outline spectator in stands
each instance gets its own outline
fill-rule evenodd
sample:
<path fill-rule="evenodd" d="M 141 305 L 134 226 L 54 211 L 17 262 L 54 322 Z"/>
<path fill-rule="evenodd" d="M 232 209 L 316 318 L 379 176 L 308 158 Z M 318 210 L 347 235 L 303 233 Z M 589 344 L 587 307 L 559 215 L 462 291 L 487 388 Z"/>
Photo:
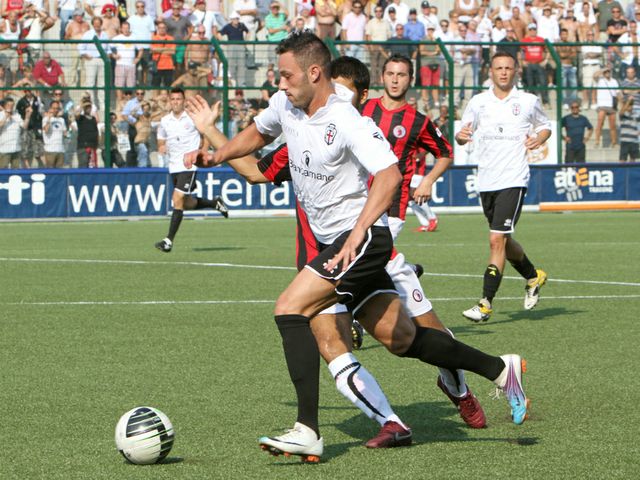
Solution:
<path fill-rule="evenodd" d="M 465 98 L 465 88 L 468 89 L 472 88 L 476 85 L 474 71 L 474 64 L 477 53 L 478 47 L 474 45 L 470 45 L 458 44 L 453 47 L 454 53 L 453 59 L 456 65 L 454 69 L 454 84 L 458 91 L 458 105 L 462 104 Z M 467 42 L 467 26 L 462 23 L 458 24 L 458 34 L 454 39 L 455 42 Z"/>
<path fill-rule="evenodd" d="M 567 38 L 569 42 L 577 42 L 579 37 L 578 36 L 578 32 L 579 24 L 576 19 L 572 11 L 568 11 L 566 16 L 560 18 L 559 22 L 560 30 L 565 29 L 567 30 L 568 34 Z"/>
<path fill-rule="evenodd" d="M 77 4 L 77 0 L 54 0 L 54 11 L 57 12 L 58 16 L 60 20 L 60 39 L 65 39 L 66 28 L 68 23 L 71 21 Z"/>
<path fill-rule="evenodd" d="M 489 34 L 490 36 L 490 40 L 482 40 L 485 41 L 499 42 L 507 37 L 507 29 L 504 24 L 503 20 L 499 17 L 496 17 L 493 25 L 491 29 Z M 513 30 L 513 28 L 510 29 Z"/>
<path fill-rule="evenodd" d="M 84 20 L 84 12 L 80 9 L 76 9 L 73 13 L 72 21 L 68 23 L 65 32 L 65 39 L 70 40 L 81 40 L 84 34 L 91 29 L 89 23 Z M 85 85 L 84 70 L 82 67 L 82 60 L 80 52 L 77 48 L 71 48 L 69 54 L 72 58 L 71 75 L 70 85 L 74 86 Z"/>
<path fill-rule="evenodd" d="M 316 16 L 310 16 L 311 9 L 306 7 L 306 3 L 305 6 L 301 11 L 300 16 L 304 21 L 304 29 L 311 32 L 317 32 L 317 27 Z"/>
<path fill-rule="evenodd" d="M 444 42 L 452 42 L 455 36 L 449 28 L 451 23 L 446 19 L 440 21 L 439 27 L 440 25 L 440 30 L 436 33 L 436 37 Z"/>
<path fill-rule="evenodd" d="M 335 38 L 336 34 L 336 24 L 338 12 L 338 8 L 336 2 L 333 0 L 316 0 L 315 7 L 317 26 L 317 34 L 320 39 Z"/>
<path fill-rule="evenodd" d="M 151 136 L 152 129 L 151 122 L 151 110 L 150 103 L 146 101 L 141 103 L 142 114 L 137 118 L 136 129 L 136 135 L 134 141 L 137 160 L 137 167 L 142 168 L 150 166 L 149 151 L 149 143 Z"/>
<path fill-rule="evenodd" d="M 8 87 L 10 85 L 6 80 L 8 75 L 4 65 L 0 64 L 0 88 Z M 0 90 L 0 100 L 1 100 L 8 96 L 9 92 L 6 90 Z"/>
<path fill-rule="evenodd" d="M 608 30 L 609 22 L 613 17 L 613 9 L 623 10 L 621 4 L 616 0 L 602 0 L 598 2 L 597 8 L 598 12 L 597 20 L 599 35 L 598 41 L 604 42 L 607 41 L 609 34 Z"/>
<path fill-rule="evenodd" d="M 472 80 L 471 87 L 477 87 L 480 85 L 479 76 L 480 78 L 480 70 L 482 58 L 481 57 L 481 49 L 478 45 L 482 40 L 480 35 L 477 31 L 477 22 L 470 20 L 467 27 L 467 32 L 465 36 L 465 41 L 473 45 L 473 53 L 470 58 L 472 67 Z M 479 90 L 474 89 L 474 95 Z"/>
<path fill-rule="evenodd" d="M 639 134 L 639 123 L 638 118 L 634 113 L 634 97 L 629 95 L 622 98 L 619 115 L 620 119 L 620 144 L 619 161 L 624 162 L 628 160 L 635 162 L 640 156 L 640 152 L 639 143 L 640 139 Z"/>
<path fill-rule="evenodd" d="M 559 25 L 557 16 L 552 14 L 551 6 L 547 5 L 543 7 L 543 14 L 535 16 L 538 30 L 538 35 L 545 40 L 549 40 L 551 42 L 556 42 L 559 38 Z"/>
<path fill-rule="evenodd" d="M 409 13 L 408 20 L 405 24 L 404 34 L 406 38 L 412 41 L 419 42 L 423 40 L 426 35 L 425 27 L 422 23 L 417 20 L 417 13 L 416 9 L 410 9 Z"/>
<path fill-rule="evenodd" d="M 437 32 L 439 24 L 439 20 L 437 14 L 431 11 L 431 7 L 428 1 L 422 1 L 420 5 L 421 7 L 421 13 L 417 17 L 418 21 L 422 23 L 424 27 L 426 32 L 430 24 L 434 27 Z"/>
<path fill-rule="evenodd" d="M 617 44 L 612 49 L 615 53 L 616 57 L 619 57 L 621 61 L 619 79 L 624 80 L 626 76 L 626 71 L 627 67 L 632 67 L 635 69 L 638 65 L 638 43 L 637 26 L 636 22 L 632 20 L 629 23 L 628 31 L 618 38 Z M 635 101 L 636 108 L 640 107 Z"/>
<path fill-rule="evenodd" d="M 617 144 L 616 117 L 616 107 L 619 90 L 619 83 L 612 76 L 612 70 L 610 66 L 606 66 L 598 76 L 596 86 L 598 89 L 596 94 L 597 108 L 598 115 L 594 138 L 596 145 L 602 146 L 601 132 L 606 117 L 608 118 L 612 147 Z"/>
<path fill-rule="evenodd" d="M 640 117 L 640 80 L 637 76 L 635 67 L 631 66 L 627 66 L 625 70 L 625 78 L 621 81 L 622 94 L 628 97 L 632 97 L 634 101 L 633 106 L 634 108 L 632 114 L 636 117 Z"/>
<path fill-rule="evenodd" d="M 365 30 L 365 37 L 367 42 L 385 42 L 392 37 L 393 33 L 391 25 L 388 21 L 383 18 L 384 9 L 378 5 L 374 8 L 374 17 L 368 21 Z M 371 85 L 381 85 L 382 68 L 387 55 L 385 48 L 381 45 L 371 44 L 367 46 L 370 56 Z"/>
<path fill-rule="evenodd" d="M 193 30 L 193 26 L 187 17 L 182 15 L 182 2 L 174 0 L 172 4 L 172 13 L 169 18 L 165 18 L 164 22 L 166 26 L 167 34 L 171 36 L 176 40 L 186 40 L 190 39 Z M 184 57 L 186 49 L 186 44 L 180 44 L 175 46 L 176 75 L 184 74 Z"/>
<path fill-rule="evenodd" d="M 115 8 L 116 4 L 116 0 L 85 0 L 83 5 L 85 11 L 91 19 L 103 15 L 103 8 L 107 5 L 111 5 Z"/>
<path fill-rule="evenodd" d="M 514 7 L 512 11 L 512 16 L 509 22 L 510 27 L 514 30 L 517 39 L 520 40 L 526 36 L 527 32 L 527 23 L 520 13 L 520 8 Z"/>
<path fill-rule="evenodd" d="M 404 36 L 404 25 L 398 23 L 395 28 L 396 35 L 390 38 L 387 42 L 388 57 L 394 55 L 401 55 L 413 59 L 415 54 L 414 47 Z"/>
<path fill-rule="evenodd" d="M 622 15 L 622 7 L 618 6 L 614 6 L 611 10 L 611 19 L 607 21 L 607 26 L 608 42 L 612 43 L 616 43 L 623 34 L 627 32 L 628 28 L 628 24 L 626 19 Z"/>
<path fill-rule="evenodd" d="M 33 68 L 28 64 L 23 67 L 22 73 L 22 77 L 16 82 L 11 86 L 14 88 L 19 88 L 32 87 L 36 86 L 38 82 L 36 80 L 33 75 Z"/>
<path fill-rule="evenodd" d="M 236 86 L 244 86 L 246 82 L 246 74 L 245 59 L 246 51 L 245 46 L 241 43 L 234 43 L 225 46 L 225 53 L 229 62 L 229 73 L 236 81 Z M 219 38 L 226 36 L 228 41 L 239 42 L 243 42 L 248 34 L 248 30 L 246 26 L 240 22 L 240 15 L 236 12 L 232 12 L 230 16 L 230 23 L 224 26 L 219 33 Z M 275 55 L 275 47 L 273 51 Z"/>
<path fill-rule="evenodd" d="M 185 7 L 184 0 L 166 0 L 167 5 L 168 3 L 168 8 L 163 10 L 162 18 L 165 20 L 171 17 L 174 13 L 173 6 L 174 8 L 174 3 L 177 3 L 177 7 L 180 15 L 184 17 L 188 17 L 192 14 L 189 8 Z M 165 1 L 163 1 L 164 6 Z"/>
<path fill-rule="evenodd" d="M 502 4 L 490 11 L 489 16 L 494 22 L 496 18 L 501 18 L 505 22 L 509 23 L 513 15 L 513 6 L 511 0 L 503 0 Z"/>
<path fill-rule="evenodd" d="M 59 63 L 51 58 L 50 52 L 46 51 L 42 55 L 42 59 L 37 62 L 36 63 L 33 70 L 33 76 L 39 85 L 51 87 L 66 86 L 64 73 Z"/>
<path fill-rule="evenodd" d="M 564 130 L 563 138 L 566 145 L 565 152 L 565 163 L 584 163 L 586 159 L 586 144 L 589 140 L 593 132 L 593 126 L 585 116 L 580 113 L 580 103 L 575 100 L 570 103 L 570 113 L 562 118 L 561 126 Z"/>
<path fill-rule="evenodd" d="M 508 27 L 506 30 L 506 37 L 502 39 L 496 47 L 497 52 L 503 51 L 509 53 L 512 57 L 516 59 L 522 69 L 521 48 L 517 43 L 519 42 L 514 27 Z"/>
<path fill-rule="evenodd" d="M 89 30 L 83 34 L 82 39 L 85 43 L 78 44 L 77 48 L 84 62 L 84 66 L 85 82 L 83 86 L 100 87 L 97 92 L 97 99 L 96 103 L 99 108 L 104 108 L 104 65 L 99 52 L 92 40 L 96 37 L 104 42 L 108 40 L 106 33 L 102 29 L 103 20 L 99 17 L 94 17 L 91 22 L 93 30 Z M 93 94 L 95 99 L 95 90 Z"/>
<path fill-rule="evenodd" d="M 21 37 L 28 41 L 22 48 L 27 57 L 27 62 L 33 65 L 40 57 L 43 50 L 44 45 L 37 42 L 42 40 L 42 33 L 54 26 L 55 20 L 49 16 L 48 11 L 41 9 L 37 9 L 35 5 L 29 2 L 25 4 L 25 12 L 21 18 L 22 28 L 22 32 Z"/>
<path fill-rule="evenodd" d="M 226 19 L 224 15 L 224 10 L 225 6 L 223 0 L 205 0 L 206 10 L 214 15 L 215 20 L 214 24 L 215 30 L 212 34 L 217 34 L 217 31 L 223 27 L 227 23 Z"/>
<path fill-rule="evenodd" d="M 393 8 L 396 14 L 397 21 L 403 25 L 407 23 L 409 14 L 410 7 L 405 3 L 401 0 L 393 0 L 392 2 L 387 4 L 384 14 L 384 18 L 391 22 L 389 10 Z"/>
<path fill-rule="evenodd" d="M 16 77 L 19 67 L 19 57 L 17 47 L 17 43 L 0 43 L 0 61 L 8 70 L 10 76 L 9 81 L 11 83 L 16 81 Z M 17 42 L 20 37 L 22 29 L 21 25 L 18 19 L 19 15 L 18 11 L 12 10 L 7 14 L 7 18 L 0 21 L 0 38 L 8 42 L 14 41 Z"/>
<path fill-rule="evenodd" d="M 270 12 L 265 19 L 265 27 L 267 31 L 266 39 L 271 42 L 279 42 L 287 36 L 290 29 L 287 18 L 288 16 L 288 12 L 285 7 L 284 9 L 279 2 L 276 1 L 271 3 Z M 275 60 L 274 48 L 270 48 L 270 60 Z"/>
<path fill-rule="evenodd" d="M 313 33 L 315 29 L 308 29 L 305 24 L 305 19 L 301 16 L 299 16 L 295 18 L 293 26 L 291 32 L 291 34 L 299 34 L 304 32 L 308 32 Z"/>
<path fill-rule="evenodd" d="M 41 99 L 38 95 L 30 90 L 24 90 L 24 96 L 16 103 L 16 109 L 23 119 L 28 120 L 27 125 L 23 132 L 22 143 L 22 157 L 24 166 L 28 168 L 29 166 L 36 167 L 44 165 L 43 159 L 42 116 L 44 109 Z"/>
<path fill-rule="evenodd" d="M 598 38 L 597 23 L 595 15 L 592 10 L 592 6 L 589 2 L 585 1 L 582 5 L 580 12 L 576 14 L 576 19 L 578 23 L 578 37 L 580 41 L 585 41 L 589 32 L 592 32 L 594 40 L 590 40 L 595 42 Z"/>
<path fill-rule="evenodd" d="M 265 81 L 262 85 L 261 95 L 261 99 L 258 106 L 262 109 L 267 108 L 269 104 L 269 100 L 278 90 L 278 80 L 275 72 L 273 69 L 269 69 L 266 75 L 267 77 Z"/>
<path fill-rule="evenodd" d="M 64 164 L 65 150 L 64 139 L 67 133 L 67 125 L 63 117 L 62 106 L 58 100 L 52 101 L 48 111 L 44 113 L 42 124 L 45 164 L 47 168 L 63 168 Z"/>
<path fill-rule="evenodd" d="M 76 148 L 79 168 L 93 168 L 97 167 L 97 150 L 99 142 L 99 133 L 96 116 L 92 114 L 92 104 L 85 101 L 77 111 L 75 117 L 75 126 L 78 132 L 77 139 L 77 146 Z"/>
<path fill-rule="evenodd" d="M 187 66 L 191 63 L 197 63 L 201 66 L 203 66 L 203 70 L 210 70 L 205 67 L 210 63 L 211 52 L 211 48 L 210 44 L 200 43 L 193 43 L 188 45 L 185 54 L 185 63 Z M 194 27 L 194 31 L 191 39 L 199 42 L 206 42 L 206 27 L 201 24 L 196 24 Z"/>
<path fill-rule="evenodd" d="M 120 20 L 116 14 L 117 10 L 115 6 L 111 4 L 107 4 L 102 8 L 103 30 L 106 34 L 109 39 L 112 39 L 120 33 Z"/>
<path fill-rule="evenodd" d="M 9 168 L 16 169 L 20 168 L 20 163 L 22 147 L 22 131 L 27 128 L 28 123 L 30 119 L 30 114 L 24 118 L 14 110 L 14 101 L 10 96 L 2 100 L 4 106 L 0 111 L 0 169 L 4 169 Z"/>
<path fill-rule="evenodd" d="M 217 30 L 216 17 L 214 13 L 206 10 L 206 0 L 196 0 L 194 10 L 189 18 L 194 28 L 194 32 L 199 30 L 201 27 L 204 31 L 204 37 L 199 37 L 210 41 L 215 27 Z"/>
<path fill-rule="evenodd" d="M 128 20 L 133 37 L 137 40 L 147 42 L 151 41 L 153 34 L 157 30 L 152 16 L 148 14 L 144 1 L 138 0 L 135 5 L 135 14 L 130 16 Z M 140 59 L 138 63 L 138 70 L 140 73 L 138 77 L 138 82 L 146 85 L 149 79 L 149 69 L 151 62 L 151 56 L 150 43 L 141 43 L 137 45 L 136 56 L 140 54 Z"/>
<path fill-rule="evenodd" d="M 395 33 L 395 28 L 398 24 L 405 26 L 398 20 L 396 12 L 395 7 L 391 7 L 387 12 L 389 17 L 385 20 L 390 23 L 392 29 Z"/>
<path fill-rule="evenodd" d="M 449 13 L 448 22 L 449 20 L 449 29 L 454 36 L 458 35 L 458 28 L 460 23 L 459 20 L 459 15 L 453 10 L 452 9 Z"/>
<path fill-rule="evenodd" d="M 524 62 L 523 69 L 527 87 L 535 94 L 542 97 L 543 104 L 548 106 L 549 102 L 548 92 L 546 89 L 547 84 L 545 76 L 545 71 L 542 65 L 545 63 L 547 54 L 543 45 L 523 45 L 524 57 Z M 544 39 L 537 35 L 537 27 L 535 23 L 531 23 L 528 27 L 528 35 L 522 39 L 522 43 L 543 43 Z"/>
<path fill-rule="evenodd" d="M 240 15 L 240 23 L 244 24 L 248 31 L 246 38 L 248 40 L 255 40 L 259 22 L 258 21 L 258 12 L 257 5 L 255 0 L 235 0 L 233 3 L 233 10 Z"/>
<path fill-rule="evenodd" d="M 175 66 L 173 58 L 176 48 L 175 44 L 165 43 L 153 43 L 151 46 L 152 59 L 155 65 L 153 77 L 153 86 L 158 87 L 160 86 L 169 87 L 173 80 Z M 157 32 L 152 37 L 152 41 L 157 42 L 165 42 L 175 40 L 172 36 L 167 34 L 167 29 L 164 21 L 157 22 Z"/>
<path fill-rule="evenodd" d="M 341 40 L 348 42 L 363 42 L 365 39 L 365 34 L 366 26 L 368 21 L 367 17 L 363 12 L 363 5 L 360 0 L 355 0 L 352 4 L 352 10 L 344 16 L 342 23 Z M 364 61 L 365 46 L 361 44 L 352 44 L 347 46 L 346 51 L 346 55 L 356 58 L 361 61 Z"/>
<path fill-rule="evenodd" d="M 564 105 L 567 110 L 572 103 L 577 100 L 577 66 L 573 63 L 577 61 L 577 47 L 574 45 L 560 45 L 555 48 L 561 61 L 562 81 L 564 100 Z M 560 42 L 565 43 L 569 42 L 568 37 L 568 30 L 562 29 L 560 33 Z"/>
<path fill-rule="evenodd" d="M 439 92 L 438 88 L 440 85 L 440 57 L 441 53 L 438 44 L 432 43 L 421 43 L 419 47 L 420 67 L 420 84 L 424 87 L 431 87 L 431 90 L 421 89 L 421 96 L 424 111 L 428 111 L 429 107 L 429 91 L 432 99 L 432 103 L 435 108 L 439 107 Z M 435 25 L 429 24 L 425 41 L 428 42 L 435 42 Z"/>
<path fill-rule="evenodd" d="M 471 21 L 474 16 L 478 14 L 479 4 L 478 0 L 454 0 L 454 11 L 458 14 L 460 22 L 467 24 Z"/>
<path fill-rule="evenodd" d="M 203 91 L 207 86 L 207 79 L 209 72 L 200 69 L 201 64 L 197 62 L 191 61 L 188 65 L 188 69 L 186 73 L 182 75 L 172 83 L 171 87 L 181 87 L 185 92 L 185 99 L 199 94 L 203 95 Z"/>
<path fill-rule="evenodd" d="M 136 49 L 136 45 L 133 42 L 134 38 L 131 33 L 129 23 L 125 21 L 121 25 L 121 29 L 122 33 L 114 37 L 113 40 L 123 43 L 114 43 L 111 47 L 111 55 L 115 62 L 115 78 L 114 85 L 118 88 L 117 93 L 117 98 L 120 99 L 122 95 L 122 88 L 135 88 L 136 84 L 136 71 L 137 65 L 142 57 L 142 50 Z M 124 43 L 128 41 L 132 43 Z"/>
<path fill-rule="evenodd" d="M 627 19 L 631 20 L 635 18 L 635 13 L 639 11 L 640 11 L 640 0 L 632 0 L 627 3 L 627 6 L 624 11 L 624 15 Z"/>
<path fill-rule="evenodd" d="M 595 75 L 600 71 L 604 56 L 603 47 L 596 45 L 584 45 L 580 47 L 582 59 L 582 85 L 586 88 L 596 87 Z M 583 90 L 583 98 L 585 106 L 588 105 L 594 110 L 597 108 L 596 103 L 596 90 Z M 586 32 L 586 42 L 595 42 L 595 32 L 592 30 Z"/>

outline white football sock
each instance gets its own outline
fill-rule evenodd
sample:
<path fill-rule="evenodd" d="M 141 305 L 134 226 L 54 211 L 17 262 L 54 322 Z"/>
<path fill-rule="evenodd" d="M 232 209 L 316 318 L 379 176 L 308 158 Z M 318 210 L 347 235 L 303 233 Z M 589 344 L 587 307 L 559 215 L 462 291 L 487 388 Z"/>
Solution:
<path fill-rule="evenodd" d="M 433 211 L 428 203 L 423 203 L 421 206 L 422 210 L 424 211 L 426 215 L 429 220 L 432 220 L 437 218 L 436 214 Z"/>
<path fill-rule="evenodd" d="M 388 421 L 398 422 L 404 428 L 408 428 L 393 411 L 384 393 L 374 378 L 358 361 L 352 353 L 346 353 L 341 355 L 327 365 L 336 382 L 336 386 L 343 395 L 370 418 L 375 420 L 381 425 Z"/>
<path fill-rule="evenodd" d="M 467 392 L 464 371 L 460 369 L 454 371 L 449 369 L 439 368 L 440 376 L 449 393 L 456 397 L 463 397 Z M 452 338 L 455 338 L 452 332 L 448 328 L 446 330 Z"/>
<path fill-rule="evenodd" d="M 415 215 L 422 226 L 427 226 L 428 224 L 429 219 L 426 213 L 421 206 L 410 200 L 409 205 Z"/>

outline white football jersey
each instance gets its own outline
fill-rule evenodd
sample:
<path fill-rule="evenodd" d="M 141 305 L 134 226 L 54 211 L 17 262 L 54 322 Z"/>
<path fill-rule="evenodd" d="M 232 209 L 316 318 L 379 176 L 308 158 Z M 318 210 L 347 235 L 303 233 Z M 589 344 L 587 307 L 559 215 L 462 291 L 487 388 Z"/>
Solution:
<path fill-rule="evenodd" d="M 162 117 L 157 133 L 157 139 L 166 141 L 166 152 L 165 159 L 168 159 L 168 163 L 169 173 L 198 170 L 194 164 L 189 170 L 184 165 L 184 154 L 200 149 L 201 137 L 192 120 L 184 110 L 179 117 L 175 117 L 172 112 Z"/>
<path fill-rule="evenodd" d="M 342 233 L 353 228 L 367 200 L 369 176 L 398 162 L 389 144 L 380 130 L 370 118 L 364 117 L 350 104 L 352 93 L 345 86 L 335 84 L 336 93 L 331 95 L 326 104 L 310 117 L 292 105 L 282 90 L 271 96 L 269 107 L 254 119 L 260 133 L 276 138 L 284 131 L 286 137 L 289 155 L 289 164 L 294 191 L 300 204 L 307 215 L 312 231 L 321 243 L 330 244 Z M 386 214 L 375 225 L 386 225 Z"/>
<path fill-rule="evenodd" d="M 524 144 L 528 135 L 552 128 L 537 96 L 523 92 L 514 87 L 508 96 L 500 101 L 494 94 L 492 88 L 471 98 L 464 112 L 460 126 L 471 124 L 473 129 L 473 146 L 478 159 L 478 188 L 480 192 L 500 190 L 515 187 L 527 187 L 530 175 L 526 148 Z"/>

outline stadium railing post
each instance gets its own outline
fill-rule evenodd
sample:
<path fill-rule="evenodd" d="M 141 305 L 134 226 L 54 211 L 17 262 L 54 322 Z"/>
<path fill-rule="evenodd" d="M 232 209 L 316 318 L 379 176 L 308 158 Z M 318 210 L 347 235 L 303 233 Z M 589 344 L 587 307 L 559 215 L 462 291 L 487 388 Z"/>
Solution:
<path fill-rule="evenodd" d="M 226 137 L 230 139 L 229 122 L 229 63 L 227 58 L 223 51 L 221 43 L 212 35 L 211 43 L 217 54 L 223 69 L 222 104 L 222 114 L 223 126 L 222 130 Z"/>
<path fill-rule="evenodd" d="M 563 141 L 561 133 L 561 129 L 563 98 L 563 79 L 562 64 L 559 56 L 553 44 L 547 39 L 545 39 L 545 46 L 549 51 L 556 66 L 555 73 L 556 109 L 556 145 L 559 164 L 564 163 L 564 158 L 562 154 Z"/>
<path fill-rule="evenodd" d="M 454 73 L 454 61 L 445 43 L 438 37 L 436 41 L 447 64 L 447 78 L 448 82 L 447 95 L 447 100 L 449 112 L 448 118 L 450 138 L 448 140 L 453 146 L 455 131 L 455 96 Z"/>
<path fill-rule="evenodd" d="M 104 143 L 103 152 L 108 152 L 103 156 L 106 169 L 111 167 L 111 155 L 108 153 L 111 152 L 111 126 L 109 125 L 111 93 L 112 82 L 111 71 L 111 62 L 100 41 L 97 36 L 94 36 L 93 41 L 99 53 L 104 64 L 104 92 L 104 121 L 105 125 L 104 132 Z M 100 86 L 97 85 L 94 87 L 99 90 Z"/>
<path fill-rule="evenodd" d="M 327 37 L 324 41 L 327 46 L 329 49 L 333 58 L 335 59 L 341 57 L 341 55 L 337 48 L 335 40 L 333 38 Z"/>

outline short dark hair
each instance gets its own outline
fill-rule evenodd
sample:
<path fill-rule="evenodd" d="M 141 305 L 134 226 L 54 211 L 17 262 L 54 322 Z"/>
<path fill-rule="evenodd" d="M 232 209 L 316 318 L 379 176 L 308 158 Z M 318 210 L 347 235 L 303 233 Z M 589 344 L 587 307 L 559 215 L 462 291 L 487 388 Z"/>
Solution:
<path fill-rule="evenodd" d="M 393 54 L 384 62 L 382 72 L 384 73 L 388 64 L 393 62 L 394 63 L 403 63 L 407 65 L 409 70 L 409 74 L 412 79 L 414 75 L 414 70 L 412 61 L 406 56 L 399 54 Z"/>
<path fill-rule="evenodd" d="M 493 64 L 494 59 L 499 58 L 509 58 L 514 61 L 514 63 L 516 67 L 518 66 L 518 62 L 516 58 L 508 52 L 503 50 L 497 52 L 491 57 L 490 66 L 494 65 Z"/>
<path fill-rule="evenodd" d="M 330 72 L 331 54 L 328 48 L 319 37 L 310 32 L 294 32 L 280 42 L 276 49 L 276 53 L 280 55 L 285 53 L 292 52 L 298 63 L 303 70 L 314 64 L 320 65 L 327 76 Z"/>
<path fill-rule="evenodd" d="M 340 77 L 347 79 L 352 80 L 360 96 L 361 94 L 370 87 L 370 74 L 366 65 L 356 58 L 348 56 L 344 56 L 336 59 L 331 62 L 331 77 L 334 79 Z"/>
<path fill-rule="evenodd" d="M 185 92 L 182 88 L 176 87 L 175 87 L 170 90 L 170 94 L 172 94 L 176 93 L 181 94 L 184 98 L 185 96 Z"/>

